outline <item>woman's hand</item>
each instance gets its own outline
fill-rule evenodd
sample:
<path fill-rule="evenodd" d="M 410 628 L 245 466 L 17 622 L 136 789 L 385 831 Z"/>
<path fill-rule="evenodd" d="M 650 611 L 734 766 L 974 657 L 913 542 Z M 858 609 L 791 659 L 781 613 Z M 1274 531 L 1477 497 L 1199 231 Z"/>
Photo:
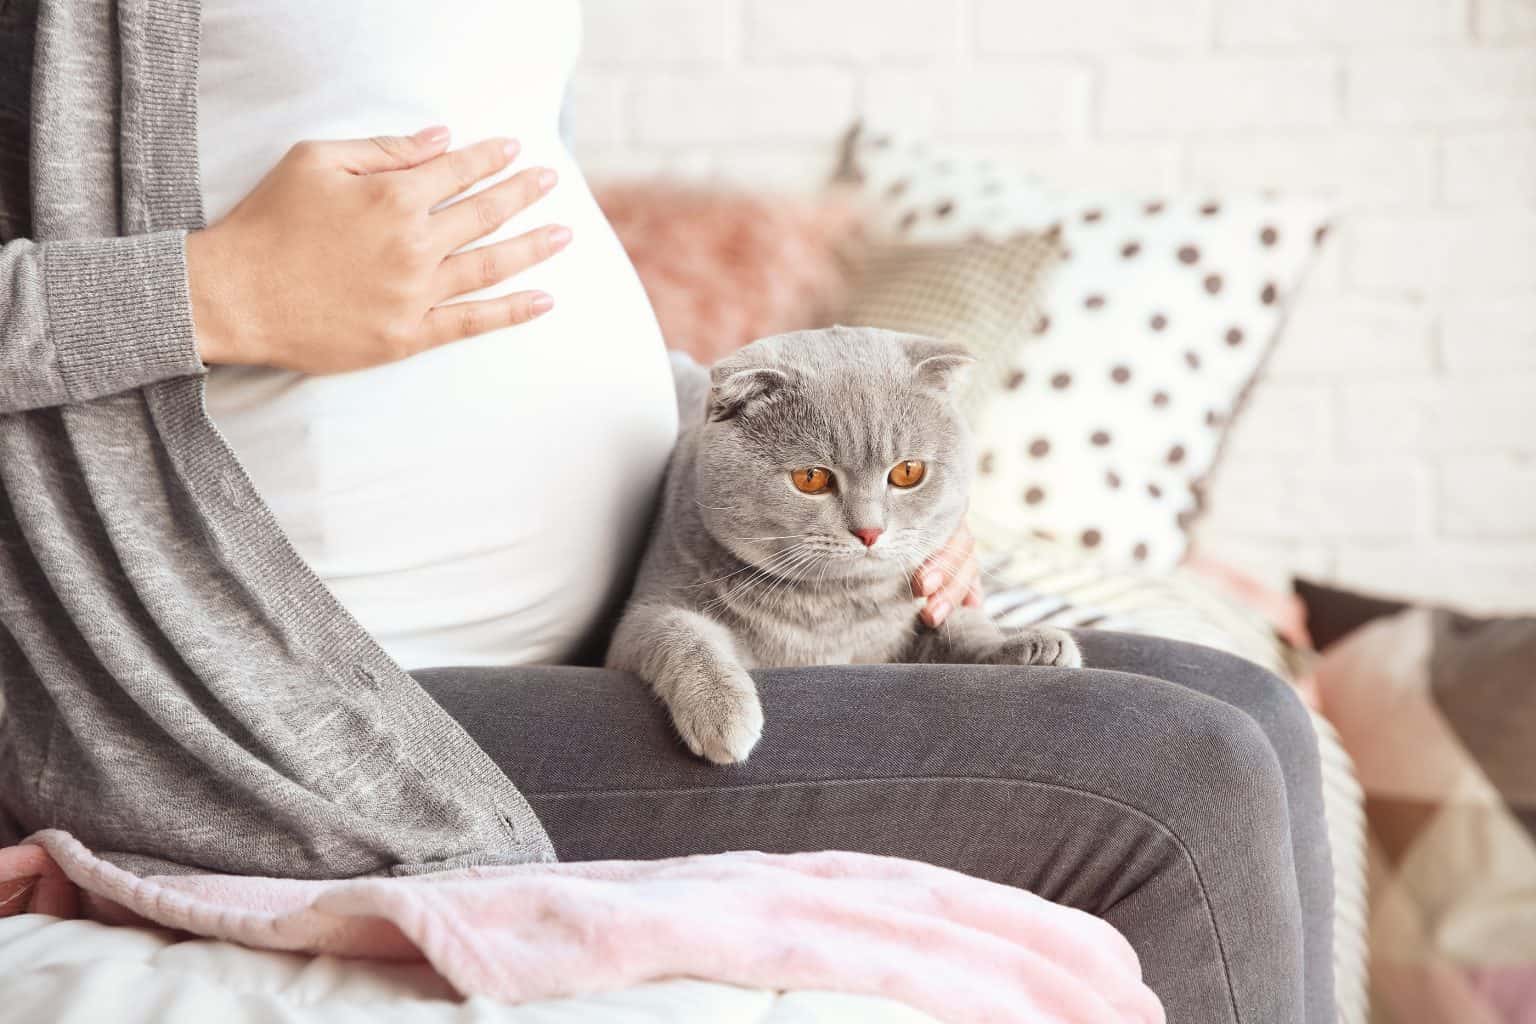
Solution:
<path fill-rule="evenodd" d="M 493 139 L 447 153 L 448 129 L 435 126 L 413 136 L 298 143 L 221 222 L 187 236 L 187 265 L 199 354 L 205 362 L 262 365 L 316 374 L 355 370 L 401 359 L 435 346 L 532 319 L 553 307 L 550 295 L 530 290 L 488 300 L 446 304 L 450 299 L 502 281 L 560 251 L 571 238 L 566 227 L 550 226 L 454 256 L 452 251 L 492 232 L 554 187 L 555 172 L 533 167 L 433 213 L 431 209 L 508 166 L 518 150 L 515 141 Z"/>
<path fill-rule="evenodd" d="M 929 558 L 913 577 L 913 595 L 927 598 L 927 602 L 920 614 L 923 621 L 930 626 L 939 626 L 957 606 L 979 607 L 982 603 L 982 595 L 979 566 L 974 557 L 974 539 L 967 526 L 962 524 L 944 547 Z"/>

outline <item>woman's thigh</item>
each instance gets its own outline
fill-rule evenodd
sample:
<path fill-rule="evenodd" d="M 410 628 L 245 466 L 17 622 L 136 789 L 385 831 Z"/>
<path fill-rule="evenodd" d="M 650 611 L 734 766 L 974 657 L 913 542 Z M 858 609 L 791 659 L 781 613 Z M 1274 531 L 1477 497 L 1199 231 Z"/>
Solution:
<path fill-rule="evenodd" d="M 720 768 L 690 756 L 675 737 L 664 710 L 635 677 L 600 670 L 544 668 L 427 670 L 416 675 L 525 792 L 564 859 L 651 858 L 746 848 L 773 851 L 843 849 L 910 857 L 1020 887 L 1107 918 L 1124 932 L 1140 954 L 1146 976 L 1176 1020 L 1303 1020 L 1301 924 L 1284 775 L 1272 744 L 1250 714 L 1186 686 L 1122 672 L 954 666 L 848 666 L 756 672 L 766 717 L 763 740 L 747 764 Z"/>

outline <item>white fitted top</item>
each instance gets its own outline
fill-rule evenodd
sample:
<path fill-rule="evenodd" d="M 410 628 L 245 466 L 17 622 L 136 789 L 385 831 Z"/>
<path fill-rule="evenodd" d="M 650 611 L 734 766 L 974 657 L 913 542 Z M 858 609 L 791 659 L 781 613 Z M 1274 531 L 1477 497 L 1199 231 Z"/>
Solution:
<path fill-rule="evenodd" d="M 626 583 L 677 428 L 671 379 L 656 321 L 637 277 L 558 135 L 558 115 L 581 35 L 577 0 L 459 0 L 448 6 L 404 0 L 204 0 L 199 88 L 201 183 L 209 223 L 225 215 L 296 141 L 406 134 L 436 122 L 449 126 L 456 146 L 494 136 L 516 137 L 523 149 L 514 167 L 551 166 L 560 174 L 555 191 L 484 241 L 495 241 L 550 222 L 571 227 L 572 244 L 552 260 L 474 298 L 538 288 L 554 296 L 555 309 L 537 320 L 361 372 L 319 377 L 261 368 L 214 367 L 207 377 L 207 408 L 293 543 L 341 602 L 404 667 L 551 662 L 569 657 Z"/>

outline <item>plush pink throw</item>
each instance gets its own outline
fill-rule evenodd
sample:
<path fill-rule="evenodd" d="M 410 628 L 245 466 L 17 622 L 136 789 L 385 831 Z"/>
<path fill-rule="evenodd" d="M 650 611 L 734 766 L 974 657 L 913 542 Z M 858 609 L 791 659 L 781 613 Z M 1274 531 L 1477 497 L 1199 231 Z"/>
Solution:
<path fill-rule="evenodd" d="M 306 881 L 218 875 L 137 877 L 99 859 L 66 832 L 45 831 L 0 852 L 0 915 L 29 912 L 158 925 L 260 948 L 428 962 L 460 992 L 513 1002 L 603 991 L 668 977 L 689 976 L 759 988 L 837 990 L 895 998 L 948 1022 L 1162 1023 L 1159 1001 L 1141 981 L 1137 956 L 1110 924 L 1017 889 L 920 863 L 844 852 L 775 855 L 745 852 L 654 861 L 613 861 L 473 869 L 412 878 Z"/>

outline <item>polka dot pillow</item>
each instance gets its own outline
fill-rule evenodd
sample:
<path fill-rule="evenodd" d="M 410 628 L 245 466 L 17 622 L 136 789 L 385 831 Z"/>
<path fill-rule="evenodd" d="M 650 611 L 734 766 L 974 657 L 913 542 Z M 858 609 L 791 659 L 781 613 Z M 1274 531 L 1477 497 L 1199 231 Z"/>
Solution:
<path fill-rule="evenodd" d="M 1287 307 L 1326 232 L 1323 208 L 1313 202 L 1255 196 L 1058 194 L 984 161 L 965 161 L 857 128 L 845 142 L 839 179 L 858 194 L 872 236 L 926 243 L 1005 237 L 1061 225 L 1063 256 L 1040 298 L 1038 319 L 1022 326 L 1010 359 L 999 369 L 976 419 L 979 461 L 971 512 L 973 530 L 991 546 L 1006 549 L 1034 536 L 1077 545 L 1109 564 L 1164 570 L 1180 562 L 1225 436 L 1278 333 Z"/>

